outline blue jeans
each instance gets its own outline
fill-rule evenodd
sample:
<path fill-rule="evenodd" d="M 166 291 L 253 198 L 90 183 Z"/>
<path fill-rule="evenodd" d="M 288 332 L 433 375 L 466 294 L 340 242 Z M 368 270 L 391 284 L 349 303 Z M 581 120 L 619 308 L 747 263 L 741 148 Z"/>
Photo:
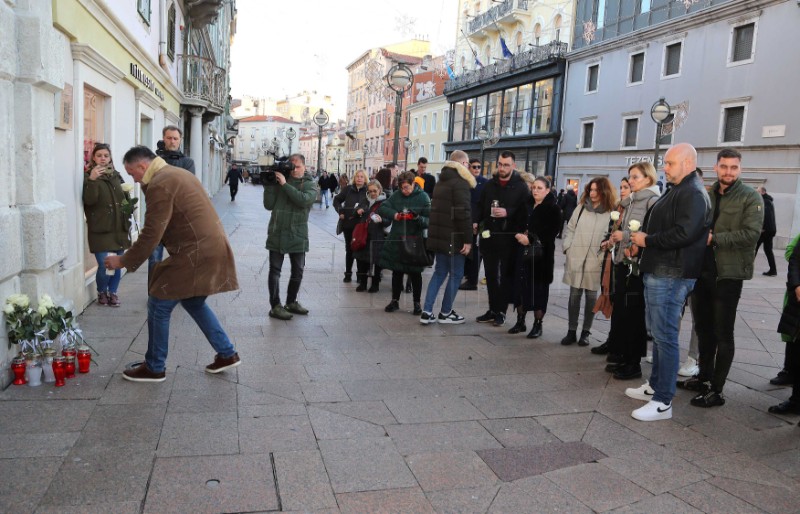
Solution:
<path fill-rule="evenodd" d="M 214 314 L 205 302 L 206 296 L 201 296 L 178 300 L 163 300 L 149 295 L 148 300 L 148 348 L 144 358 L 149 369 L 156 373 L 164 372 L 168 351 L 170 316 L 175 307 L 179 302 L 197 324 L 217 354 L 225 358 L 233 356 L 235 350 L 227 335 Z"/>
<path fill-rule="evenodd" d="M 653 400 L 666 404 L 670 404 L 675 394 L 676 388 L 677 372 L 679 368 L 679 332 L 682 311 L 687 298 L 694 286 L 695 279 L 668 278 L 655 276 L 648 272 L 644 277 L 644 290 L 646 309 L 646 320 L 647 330 L 653 338 L 653 357 L 652 370 L 649 384 L 654 390 Z"/>
<path fill-rule="evenodd" d="M 435 265 L 434 272 L 428 285 L 423 312 L 432 313 L 433 305 L 439 290 L 443 283 L 447 280 L 440 313 L 449 314 L 452 310 L 453 304 L 462 278 L 464 274 L 465 256 L 459 253 L 452 255 L 441 253 L 435 253 Z"/>
<path fill-rule="evenodd" d="M 122 250 L 116 250 L 118 251 L 98 252 L 94 254 L 98 264 L 98 268 L 96 272 L 96 285 L 98 293 L 105 292 L 116 294 L 121 280 L 121 269 L 116 269 L 114 275 L 107 275 L 104 263 L 104 258 L 110 254 L 121 255 L 125 252 Z"/>
<path fill-rule="evenodd" d="M 155 265 L 163 260 L 164 246 L 160 242 L 148 259 L 148 274 L 152 273 L 152 270 Z"/>

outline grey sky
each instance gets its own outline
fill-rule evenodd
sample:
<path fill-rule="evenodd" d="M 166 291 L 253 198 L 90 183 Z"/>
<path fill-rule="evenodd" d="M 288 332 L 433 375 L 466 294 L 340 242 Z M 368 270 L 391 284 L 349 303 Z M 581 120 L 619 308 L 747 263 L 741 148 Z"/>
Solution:
<path fill-rule="evenodd" d="M 313 90 L 333 96 L 336 107 L 335 117 L 344 118 L 346 107 L 347 75 L 345 67 L 368 49 L 404 41 L 416 35 L 427 36 L 435 56 L 455 47 L 458 0 L 346 0 L 337 2 L 322 0 L 237 0 L 237 29 L 232 48 L 232 96 L 246 95 L 280 98 L 294 95 L 305 90 Z M 411 18 L 412 23 L 401 23 Z"/>

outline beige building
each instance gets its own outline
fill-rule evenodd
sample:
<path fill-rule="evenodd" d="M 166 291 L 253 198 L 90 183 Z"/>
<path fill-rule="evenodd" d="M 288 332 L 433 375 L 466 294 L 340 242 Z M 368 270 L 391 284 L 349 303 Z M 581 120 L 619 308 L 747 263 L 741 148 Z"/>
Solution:
<path fill-rule="evenodd" d="M 436 176 L 441 170 L 442 165 L 447 159 L 444 143 L 448 141 L 448 129 L 449 105 L 445 96 L 441 94 L 426 98 L 411 105 L 408 109 L 408 114 L 410 122 L 409 136 L 401 150 L 407 152 L 406 169 L 416 169 L 419 157 L 425 157 L 428 161 L 428 172 Z"/>
<path fill-rule="evenodd" d="M 257 97 L 245 95 L 240 98 L 234 99 L 231 104 L 231 115 L 236 119 L 240 119 L 255 116 L 264 116 L 277 114 L 277 101 L 271 98 Z"/>
<path fill-rule="evenodd" d="M 297 140 L 299 136 L 300 123 L 278 116 L 253 116 L 239 120 L 239 130 L 234 142 L 233 156 L 235 161 L 257 161 L 259 157 L 271 152 L 281 156 L 289 155 L 290 151 L 298 148 Z M 290 138 L 293 130 L 294 136 Z"/>
<path fill-rule="evenodd" d="M 313 118 L 315 113 L 322 109 L 329 115 L 330 119 L 336 119 L 336 109 L 331 96 L 320 94 L 316 91 L 304 91 L 292 97 L 288 96 L 281 100 L 278 100 L 275 105 L 275 114 L 294 121 L 298 121 L 307 125 L 313 123 Z"/>

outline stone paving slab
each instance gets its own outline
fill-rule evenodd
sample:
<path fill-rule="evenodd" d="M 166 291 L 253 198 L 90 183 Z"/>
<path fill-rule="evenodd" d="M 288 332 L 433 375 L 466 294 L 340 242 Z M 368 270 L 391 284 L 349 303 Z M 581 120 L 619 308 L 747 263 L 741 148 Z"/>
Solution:
<path fill-rule="evenodd" d="M 373 437 L 357 439 L 320 441 L 319 446 L 334 492 L 338 493 L 416 487 L 417 483 L 408 467 L 388 437 Z"/>
<path fill-rule="evenodd" d="M 433 507 L 422 492 L 418 489 L 397 489 L 367 492 L 355 492 L 336 495 L 342 514 L 361 514 L 366 513 L 399 514 L 416 513 L 423 514 L 434 513 Z"/>
<path fill-rule="evenodd" d="M 725 491 L 706 481 L 693 484 L 671 492 L 675 496 L 704 513 L 715 514 L 762 514 L 764 511 L 749 503 Z"/>
<path fill-rule="evenodd" d="M 566 512 L 578 514 L 590 514 L 594 511 L 568 491 L 542 476 L 536 476 L 519 480 L 502 486 L 487 512 L 494 514 L 507 513 L 538 512 Z"/>
<path fill-rule="evenodd" d="M 402 455 L 417 453 L 450 450 L 476 450 L 503 447 L 478 421 L 462 421 L 458 422 L 415 424 L 389 425 L 385 427 L 388 434 Z"/>
<path fill-rule="evenodd" d="M 307 451 L 275 452 L 274 457 L 277 481 L 281 497 L 282 510 L 312 511 L 322 509 L 336 508 L 337 505 L 320 452 L 315 450 Z"/>
<path fill-rule="evenodd" d="M 490 487 L 498 483 L 498 478 L 475 452 L 435 452 L 431 453 L 412 454 L 406 457 L 406 461 L 424 492 L 456 489 Z"/>
<path fill-rule="evenodd" d="M 509 448 L 489 450 L 480 450 L 476 452 L 501 480 L 508 482 L 584 463 L 597 461 L 605 457 L 602 453 L 590 446 L 579 442 L 569 443 L 555 442 L 541 445 L 516 448 Z"/>
<path fill-rule="evenodd" d="M 471 514 L 486 513 L 497 495 L 500 488 L 499 486 L 487 486 L 489 487 L 471 488 L 439 491 L 426 493 L 426 496 L 437 513 L 458 514 Z"/>
<path fill-rule="evenodd" d="M 617 473 L 596 463 L 588 463 L 549 472 L 543 475 L 544 476 L 594 510 L 600 512 L 630 504 L 652 496 L 646 490 L 636 485 Z"/>

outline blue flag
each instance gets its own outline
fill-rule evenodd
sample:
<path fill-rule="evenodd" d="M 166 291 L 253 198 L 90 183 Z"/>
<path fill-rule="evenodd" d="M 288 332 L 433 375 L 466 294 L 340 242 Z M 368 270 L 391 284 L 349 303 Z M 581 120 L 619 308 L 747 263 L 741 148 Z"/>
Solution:
<path fill-rule="evenodd" d="M 477 66 L 482 68 L 483 66 L 481 62 L 480 61 L 476 55 L 475 57 L 475 63 Z"/>
<path fill-rule="evenodd" d="M 454 73 L 449 63 L 446 63 L 446 70 L 451 80 L 456 78 Z"/>
<path fill-rule="evenodd" d="M 502 37 L 500 37 L 501 46 L 502 52 L 504 58 L 509 58 L 513 57 L 513 53 L 511 52 L 507 46 L 505 39 Z"/>

